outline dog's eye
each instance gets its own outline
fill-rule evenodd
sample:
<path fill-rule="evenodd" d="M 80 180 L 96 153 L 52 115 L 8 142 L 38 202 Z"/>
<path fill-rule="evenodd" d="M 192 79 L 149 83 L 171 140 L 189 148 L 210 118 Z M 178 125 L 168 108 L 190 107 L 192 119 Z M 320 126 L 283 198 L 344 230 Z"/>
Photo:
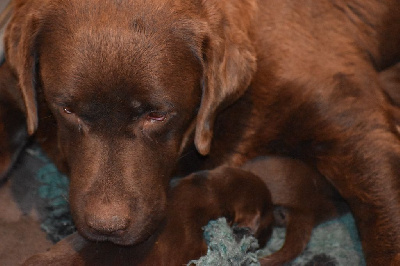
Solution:
<path fill-rule="evenodd" d="M 148 113 L 147 117 L 149 119 L 147 120 L 155 121 L 159 121 L 161 122 L 165 120 L 166 118 L 166 112 L 162 112 L 155 111 Z"/>
<path fill-rule="evenodd" d="M 63 109 L 64 113 L 68 114 L 72 114 L 73 112 L 69 109 L 65 107 Z"/>

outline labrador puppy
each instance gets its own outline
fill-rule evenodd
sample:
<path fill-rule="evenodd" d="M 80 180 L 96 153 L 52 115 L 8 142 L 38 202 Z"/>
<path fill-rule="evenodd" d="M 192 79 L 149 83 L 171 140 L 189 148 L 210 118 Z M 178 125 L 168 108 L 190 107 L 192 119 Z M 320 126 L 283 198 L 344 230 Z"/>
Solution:
<path fill-rule="evenodd" d="M 23 103 L 27 134 L 36 138 L 57 164 L 71 179 L 70 197 L 71 209 L 79 232 L 88 239 L 98 241 L 106 240 L 123 245 L 138 244 L 148 239 L 159 227 L 166 213 L 168 181 L 174 173 L 210 169 L 222 164 L 240 165 L 252 158 L 270 154 L 284 155 L 300 159 L 319 171 L 347 201 L 356 219 L 368 265 L 400 264 L 400 139 L 394 121 L 389 118 L 390 103 L 381 88 L 377 73 L 400 60 L 400 2 L 396 0 L 277 1 L 271 0 L 124 0 L 118 1 L 96 0 L 14 0 L 13 14 L 5 32 L 5 62 L 17 80 Z M 11 164 L 7 157 L 2 164 Z"/>
<path fill-rule="evenodd" d="M 202 227 L 206 225 L 209 220 L 216 219 L 222 216 L 228 217 L 230 224 L 248 228 L 250 233 L 254 234 L 263 246 L 270 235 L 273 216 L 271 198 L 269 191 L 261 180 L 252 173 L 236 168 L 222 166 L 211 171 L 202 171 L 179 180 L 177 185 L 170 190 L 168 197 L 167 217 L 164 225 L 158 229 L 158 233 L 154 235 L 144 242 L 134 246 L 126 247 L 107 242 L 92 242 L 75 233 L 55 245 L 47 252 L 36 255 L 27 260 L 23 265 L 75 265 L 184 265 L 191 260 L 196 259 L 207 253 L 207 247 L 203 237 Z"/>
<path fill-rule="evenodd" d="M 270 190 L 273 204 L 276 208 L 274 213 L 275 218 L 274 221 L 277 226 L 286 226 L 286 235 L 284 244 L 281 249 L 267 257 L 260 259 L 261 265 L 266 265 L 270 266 L 274 265 L 279 266 L 294 259 L 304 251 L 310 239 L 313 228 L 320 223 L 340 215 L 348 211 L 348 208 L 346 204 L 331 184 L 329 184 L 325 178 L 308 165 L 297 159 L 273 156 L 259 157 L 244 164 L 242 168 L 255 174 L 263 181 Z"/>

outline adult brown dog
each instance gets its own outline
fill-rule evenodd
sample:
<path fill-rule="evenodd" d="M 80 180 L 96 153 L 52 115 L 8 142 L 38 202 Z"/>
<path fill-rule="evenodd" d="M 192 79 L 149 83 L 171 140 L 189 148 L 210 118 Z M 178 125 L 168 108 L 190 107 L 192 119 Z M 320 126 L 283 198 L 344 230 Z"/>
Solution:
<path fill-rule="evenodd" d="M 396 0 L 257 1 L 253 0 L 172 0 L 164 1 L 122 0 L 118 1 L 96 0 L 17 0 L 15 4 L 13 16 L 5 34 L 6 63 L 18 79 L 24 102 L 28 134 L 35 135 L 60 168 L 69 173 L 71 179 L 70 202 L 76 224 L 82 235 L 95 240 L 108 240 L 121 244 L 139 243 L 150 236 L 164 216 L 168 180 L 175 169 L 190 170 L 209 168 L 225 163 L 238 165 L 255 156 L 273 153 L 298 157 L 312 165 L 330 181 L 348 202 L 357 222 L 365 254 L 369 265 L 400 264 L 400 219 L 399 168 L 400 150 L 399 134 L 389 113 L 388 101 L 380 87 L 376 73 L 400 60 L 400 3 Z M 192 146 L 193 139 L 198 152 L 206 157 L 197 156 Z M 12 150 L 2 157 L 12 156 Z"/>
<path fill-rule="evenodd" d="M 61 241 L 54 246 L 47 252 L 33 256 L 24 263 L 25 266 L 32 265 L 56 265 L 60 266 L 75 265 L 185 265 L 191 260 L 197 259 L 207 253 L 207 246 L 203 238 L 202 228 L 211 220 L 224 216 L 229 218 L 228 223 L 247 228 L 244 232 L 254 234 L 259 240 L 261 245 L 265 244 L 270 235 L 273 221 L 273 209 L 270 193 L 262 181 L 252 173 L 236 168 L 222 166 L 210 171 L 202 171 L 181 179 L 169 192 L 166 223 L 156 231 L 159 231 L 143 243 L 133 246 L 125 247 L 106 242 L 91 242 L 76 233 Z"/>

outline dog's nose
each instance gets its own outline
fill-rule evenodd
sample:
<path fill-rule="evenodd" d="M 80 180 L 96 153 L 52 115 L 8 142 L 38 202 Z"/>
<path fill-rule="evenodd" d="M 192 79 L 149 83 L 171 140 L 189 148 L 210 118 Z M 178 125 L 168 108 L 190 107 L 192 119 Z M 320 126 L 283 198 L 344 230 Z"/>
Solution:
<path fill-rule="evenodd" d="M 106 235 L 123 234 L 124 231 L 128 228 L 129 224 L 129 219 L 126 217 L 119 215 L 106 216 L 98 215 L 100 216 L 94 215 L 87 215 L 86 218 L 86 222 L 89 227 L 94 230 L 99 234 Z"/>
<path fill-rule="evenodd" d="M 116 235 L 123 234 L 129 226 L 130 221 L 129 216 L 129 212 L 120 206 L 101 205 L 94 208 L 90 211 L 86 213 L 85 218 L 87 225 L 97 233 L 104 235 Z"/>

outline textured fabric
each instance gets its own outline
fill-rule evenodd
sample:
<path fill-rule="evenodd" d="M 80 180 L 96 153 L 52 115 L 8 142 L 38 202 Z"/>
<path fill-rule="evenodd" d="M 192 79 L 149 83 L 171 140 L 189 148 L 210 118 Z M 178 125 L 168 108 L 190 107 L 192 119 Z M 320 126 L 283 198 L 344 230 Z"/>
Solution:
<path fill-rule="evenodd" d="M 255 266 L 259 265 L 256 251 L 259 247 L 256 239 L 252 236 L 248 234 L 241 235 L 240 239 L 237 238 L 232 229 L 227 223 L 225 218 L 221 218 L 215 221 L 210 221 L 204 229 L 204 237 L 208 246 L 207 255 L 200 258 L 199 260 L 191 261 L 188 265 L 193 264 L 199 266 L 215 265 L 226 266 L 244 265 Z"/>

